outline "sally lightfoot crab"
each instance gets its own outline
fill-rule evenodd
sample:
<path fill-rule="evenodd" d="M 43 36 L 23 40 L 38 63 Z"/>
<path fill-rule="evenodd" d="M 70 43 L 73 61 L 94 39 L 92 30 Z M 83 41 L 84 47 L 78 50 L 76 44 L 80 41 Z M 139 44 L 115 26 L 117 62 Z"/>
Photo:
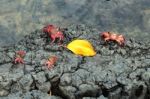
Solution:
<path fill-rule="evenodd" d="M 63 31 L 58 30 L 60 29 L 56 27 L 55 26 L 50 24 L 51 25 L 48 25 L 43 28 L 43 32 L 48 34 L 52 41 L 51 44 L 55 42 L 56 40 L 57 38 L 60 45 L 60 42 L 64 40 L 64 36 L 62 32 Z"/>
<path fill-rule="evenodd" d="M 24 60 L 23 59 L 26 53 L 25 51 L 21 50 L 20 51 L 16 51 L 16 53 L 14 61 L 15 64 L 24 64 Z"/>
<path fill-rule="evenodd" d="M 56 61 L 59 59 L 55 56 L 51 56 L 51 58 L 50 56 L 46 62 L 45 63 L 45 67 L 46 65 L 48 69 L 52 69 L 56 63 Z"/>
<path fill-rule="evenodd" d="M 113 41 L 117 42 L 120 46 L 124 46 L 125 42 L 125 37 L 122 35 L 116 34 L 112 32 L 102 32 L 101 35 L 102 39 L 105 39 L 103 40 L 107 42 L 108 41 Z"/>

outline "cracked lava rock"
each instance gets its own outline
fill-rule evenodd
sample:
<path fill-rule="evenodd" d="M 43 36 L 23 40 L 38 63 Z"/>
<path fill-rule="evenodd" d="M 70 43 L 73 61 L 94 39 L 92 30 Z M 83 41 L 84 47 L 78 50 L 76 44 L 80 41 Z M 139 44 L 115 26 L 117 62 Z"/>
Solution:
<path fill-rule="evenodd" d="M 86 39 L 90 41 L 93 45 L 97 53 L 94 57 L 85 57 L 77 56 L 67 49 L 61 47 L 55 43 L 52 45 L 50 44 L 50 40 L 46 34 L 41 32 L 41 30 L 37 30 L 29 35 L 25 36 L 21 41 L 14 45 L 0 47 L 0 99 L 63 99 L 150 99 L 150 43 L 139 42 L 131 38 L 126 38 L 126 45 L 123 47 L 119 47 L 114 44 L 104 44 L 99 36 L 99 31 L 88 26 L 82 25 L 73 25 L 64 29 L 65 38 L 64 44 L 68 44 L 72 40 L 77 38 Z M 14 55 L 17 50 L 25 50 L 26 54 L 24 58 L 25 64 L 13 64 Z M 47 58 L 55 54 L 58 58 L 57 62 L 53 68 L 49 70 L 43 65 Z"/>

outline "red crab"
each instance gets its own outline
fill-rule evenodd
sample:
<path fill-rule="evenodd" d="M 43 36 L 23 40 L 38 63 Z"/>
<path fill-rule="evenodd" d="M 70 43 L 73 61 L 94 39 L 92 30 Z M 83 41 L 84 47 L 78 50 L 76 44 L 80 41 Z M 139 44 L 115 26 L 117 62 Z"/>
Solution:
<path fill-rule="evenodd" d="M 101 37 L 105 40 L 103 41 L 113 41 L 117 42 L 120 46 L 123 46 L 125 42 L 125 39 L 123 35 L 116 34 L 111 32 L 105 32 L 101 33 Z"/>
<path fill-rule="evenodd" d="M 52 40 L 51 44 L 55 42 L 56 39 L 59 39 L 59 45 L 60 43 L 60 42 L 64 40 L 64 36 L 63 33 L 58 29 L 60 28 L 54 27 L 56 26 L 49 24 L 51 25 L 48 25 L 43 28 L 43 32 L 48 34 L 49 36 Z"/>
<path fill-rule="evenodd" d="M 45 64 L 49 70 L 50 69 L 53 68 L 55 64 L 58 59 L 56 56 L 53 56 L 49 58 L 48 59 L 45 63 Z"/>
<path fill-rule="evenodd" d="M 24 60 L 23 59 L 26 53 L 25 51 L 21 50 L 19 51 L 17 51 L 16 54 L 14 62 L 15 64 L 19 63 L 20 64 L 24 64 Z"/>

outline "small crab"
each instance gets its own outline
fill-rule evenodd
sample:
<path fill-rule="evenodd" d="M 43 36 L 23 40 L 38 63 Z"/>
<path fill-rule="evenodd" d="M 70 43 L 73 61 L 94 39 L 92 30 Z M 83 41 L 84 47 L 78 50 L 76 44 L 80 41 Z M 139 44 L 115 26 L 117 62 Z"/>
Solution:
<path fill-rule="evenodd" d="M 45 64 L 49 70 L 50 69 L 53 68 L 55 64 L 58 59 L 56 56 L 51 56 L 53 57 L 49 57 L 47 61 L 46 60 Z"/>
<path fill-rule="evenodd" d="M 48 34 L 49 36 L 52 40 L 51 44 L 55 42 L 56 39 L 59 39 L 59 45 L 60 43 L 60 42 L 64 40 L 64 36 L 62 32 L 63 31 L 58 30 L 60 29 L 56 27 L 55 26 L 50 24 L 51 25 L 48 25 L 43 28 L 43 32 Z"/>
<path fill-rule="evenodd" d="M 116 34 L 111 32 L 105 32 L 101 33 L 101 37 L 105 40 L 103 41 L 113 41 L 117 42 L 120 46 L 123 46 L 125 42 L 125 39 L 123 35 Z"/>
<path fill-rule="evenodd" d="M 14 61 L 15 64 L 24 64 L 24 60 L 23 59 L 26 53 L 25 51 L 21 50 L 19 51 L 17 51 L 16 54 Z"/>

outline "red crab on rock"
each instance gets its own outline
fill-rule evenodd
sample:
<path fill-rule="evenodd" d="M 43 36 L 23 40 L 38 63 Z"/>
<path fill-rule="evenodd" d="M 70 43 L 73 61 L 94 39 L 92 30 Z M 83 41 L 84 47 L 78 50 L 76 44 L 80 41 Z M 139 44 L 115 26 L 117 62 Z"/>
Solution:
<path fill-rule="evenodd" d="M 56 39 L 59 39 L 59 45 L 60 43 L 60 42 L 64 40 L 64 36 L 62 32 L 63 31 L 60 31 L 58 27 L 54 27 L 56 26 L 49 24 L 51 25 L 48 25 L 43 28 L 43 32 L 48 34 L 49 36 L 52 40 L 51 44 L 54 43 Z"/>
<path fill-rule="evenodd" d="M 21 50 L 19 51 L 17 51 L 16 54 L 14 62 L 16 64 L 24 64 L 24 60 L 23 59 L 26 53 L 25 51 Z"/>
<path fill-rule="evenodd" d="M 125 42 L 125 39 L 123 35 L 116 34 L 112 32 L 103 32 L 102 31 L 101 36 L 104 40 L 105 41 L 113 41 L 117 42 L 120 46 L 123 46 Z"/>
<path fill-rule="evenodd" d="M 47 61 L 46 60 L 45 64 L 49 70 L 50 69 L 53 68 L 55 64 L 58 59 L 56 56 L 51 56 L 53 57 L 49 57 Z"/>

